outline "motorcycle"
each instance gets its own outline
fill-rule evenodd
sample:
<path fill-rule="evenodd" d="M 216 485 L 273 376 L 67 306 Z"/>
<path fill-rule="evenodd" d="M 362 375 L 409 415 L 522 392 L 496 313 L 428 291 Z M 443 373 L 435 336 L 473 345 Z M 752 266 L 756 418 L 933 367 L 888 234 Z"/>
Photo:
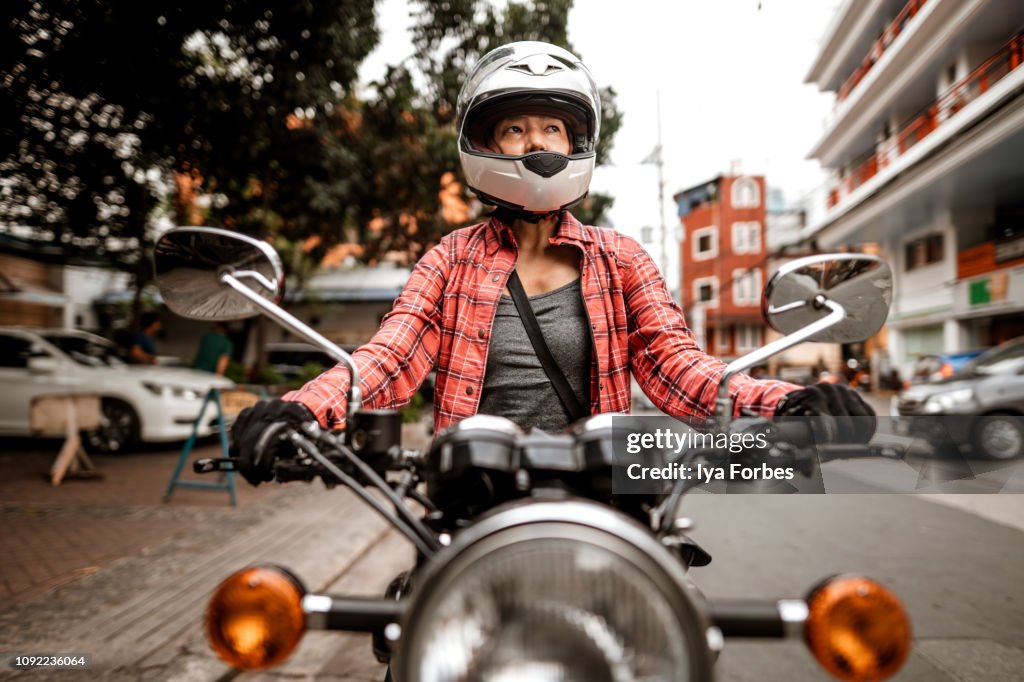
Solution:
<path fill-rule="evenodd" d="M 231 320 L 262 313 L 322 349 L 351 372 L 345 431 L 275 424 L 261 440 L 277 481 L 321 481 L 349 488 L 416 546 L 416 566 L 394 580 L 384 596 L 373 599 L 310 593 L 296 576 L 278 566 L 250 566 L 225 579 L 211 597 L 206 616 L 207 639 L 220 658 L 240 669 L 261 669 L 280 664 L 292 653 L 308 629 L 374 632 L 374 654 L 390 664 L 388 678 L 402 681 L 514 680 L 709 680 L 725 638 L 801 638 L 827 672 L 842 680 L 878 680 L 894 674 L 909 656 L 911 623 L 897 596 L 867 577 L 848 575 L 824 579 L 803 598 L 730 601 L 705 599 L 690 577 L 689 569 L 709 565 L 712 557 L 686 534 L 687 523 L 678 517 L 679 501 L 701 481 L 681 476 L 625 495 L 622 474 L 632 463 L 657 468 L 723 464 L 720 447 L 694 447 L 678 453 L 651 447 L 636 455 L 623 448 L 622 434 L 643 431 L 642 418 L 605 414 L 587 417 L 560 434 L 523 430 L 500 416 L 475 415 L 438 434 L 427 453 L 402 449 L 398 412 L 362 409 L 358 369 L 350 355 L 277 305 L 283 294 L 283 270 L 277 253 L 264 242 L 218 228 L 182 227 L 165 233 L 155 247 L 156 279 L 165 302 L 176 315 L 202 320 Z M 694 433 L 715 435 L 757 434 L 741 454 L 729 453 L 730 462 L 785 464 L 809 476 L 827 448 L 804 422 L 778 423 L 752 415 L 735 418 L 728 390 L 731 377 L 802 341 L 858 341 L 878 331 L 887 314 L 892 273 L 883 261 L 865 254 L 842 254 L 799 259 L 783 266 L 766 287 L 762 310 L 782 337 L 728 365 L 720 383 L 714 418 Z M 238 460 L 227 458 L 195 461 L 196 472 L 236 471 Z M 872 454 L 867 447 L 837 446 L 845 457 Z"/>

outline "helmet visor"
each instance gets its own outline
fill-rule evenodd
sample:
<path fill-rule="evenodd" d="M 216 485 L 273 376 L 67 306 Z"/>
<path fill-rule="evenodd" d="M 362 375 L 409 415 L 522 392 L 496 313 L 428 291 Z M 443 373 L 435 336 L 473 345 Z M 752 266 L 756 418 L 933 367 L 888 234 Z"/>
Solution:
<path fill-rule="evenodd" d="M 463 151 L 483 153 L 493 153 L 496 127 L 502 120 L 523 115 L 548 116 L 559 119 L 565 125 L 570 147 L 570 155 L 589 154 L 594 151 L 594 125 L 587 113 L 587 108 L 570 95 L 546 93 L 518 93 L 490 98 L 474 107 L 467 116 L 460 142 Z"/>

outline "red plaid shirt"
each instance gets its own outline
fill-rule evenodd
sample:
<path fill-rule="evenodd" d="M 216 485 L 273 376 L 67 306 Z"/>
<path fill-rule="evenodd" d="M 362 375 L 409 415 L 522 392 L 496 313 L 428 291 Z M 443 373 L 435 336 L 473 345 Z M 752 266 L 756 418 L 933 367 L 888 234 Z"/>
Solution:
<path fill-rule="evenodd" d="M 434 407 L 435 431 L 476 413 L 483 386 L 492 327 L 498 302 L 517 261 L 517 248 L 511 228 L 493 217 L 487 222 L 452 232 L 419 261 L 374 338 L 352 354 L 359 370 L 365 408 L 394 409 L 408 402 L 437 361 Z M 550 241 L 554 245 L 569 244 L 581 249 L 581 287 L 593 337 L 594 358 L 591 374 L 591 412 L 629 413 L 631 407 L 630 370 L 647 396 L 665 413 L 684 418 L 708 416 L 712 412 L 724 363 L 702 352 L 651 258 L 636 241 L 611 229 L 584 226 L 566 211 Z M 344 423 L 349 374 L 340 364 L 283 398 L 306 404 L 324 426 L 339 427 Z M 743 375 L 734 377 L 729 387 L 737 412 L 743 407 L 769 416 L 782 396 L 801 387 L 778 381 L 759 381 Z"/>

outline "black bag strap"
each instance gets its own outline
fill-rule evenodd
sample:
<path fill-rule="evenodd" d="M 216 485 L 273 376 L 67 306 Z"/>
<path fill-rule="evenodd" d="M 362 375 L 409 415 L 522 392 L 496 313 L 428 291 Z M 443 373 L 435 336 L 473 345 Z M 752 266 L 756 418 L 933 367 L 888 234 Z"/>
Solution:
<path fill-rule="evenodd" d="M 589 414 L 589 410 L 585 409 L 570 386 L 563 371 L 558 365 L 551 353 L 517 272 L 513 271 L 508 281 L 508 288 L 531 343 L 542 366 L 553 386 L 566 412 L 573 422 Z"/>

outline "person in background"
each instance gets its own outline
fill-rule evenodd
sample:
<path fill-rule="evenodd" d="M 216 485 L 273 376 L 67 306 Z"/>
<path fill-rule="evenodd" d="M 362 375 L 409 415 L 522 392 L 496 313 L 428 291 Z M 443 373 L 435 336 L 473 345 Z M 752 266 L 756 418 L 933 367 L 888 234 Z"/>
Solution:
<path fill-rule="evenodd" d="M 148 311 L 141 314 L 139 330 L 133 335 L 129 355 L 131 362 L 139 364 L 158 364 L 158 360 L 155 336 L 160 330 L 162 326 L 162 322 L 158 312 Z"/>
<path fill-rule="evenodd" d="M 217 321 L 201 340 L 193 364 L 194 368 L 224 376 L 234 350 L 233 344 L 229 337 L 225 322 Z"/>

